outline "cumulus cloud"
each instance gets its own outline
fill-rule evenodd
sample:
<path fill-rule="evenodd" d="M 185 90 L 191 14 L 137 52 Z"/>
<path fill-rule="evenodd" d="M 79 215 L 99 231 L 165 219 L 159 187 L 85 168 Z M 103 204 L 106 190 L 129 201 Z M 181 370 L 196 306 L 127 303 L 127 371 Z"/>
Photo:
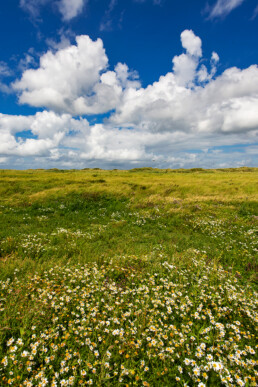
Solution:
<path fill-rule="evenodd" d="M 201 57 L 202 55 L 202 44 L 201 39 L 197 36 L 196 36 L 192 30 L 184 30 L 181 34 L 181 41 L 183 48 L 185 48 L 188 54 L 195 57 Z"/>
<path fill-rule="evenodd" d="M 130 70 L 125 63 L 118 63 L 113 70 L 108 69 L 108 59 L 101 40 L 93 41 L 87 36 L 76 37 L 76 44 L 50 50 L 42 56 L 38 69 L 25 70 L 21 78 L 12 85 L 19 92 L 19 102 L 49 109 L 30 116 L 13 116 L 0 114 L 0 132 L 1 136 L 0 157 L 4 159 L 11 157 L 39 157 L 44 161 L 44 165 L 75 167 L 91 166 L 122 167 L 145 165 L 177 167 L 198 166 L 223 166 L 219 159 L 223 150 L 211 148 L 236 144 L 252 144 L 257 141 L 258 129 L 258 65 L 253 65 L 245 69 L 229 68 L 216 76 L 219 56 L 216 52 L 212 52 L 209 61 L 202 57 L 202 41 L 192 30 L 186 30 L 180 35 L 184 52 L 172 58 L 172 70 L 145 88 L 140 85 L 137 73 Z M 239 162 L 251 165 L 254 161 L 254 153 L 248 151 L 248 145 L 241 154 L 241 160 L 237 151 L 232 158 L 224 155 L 225 164 L 238 165 Z M 109 112 L 109 117 L 97 124 L 90 124 L 88 120 L 79 116 Z M 20 134 L 27 130 L 27 137 Z"/>
<path fill-rule="evenodd" d="M 90 160 L 94 159 L 99 160 L 137 160 L 145 157 L 144 145 L 142 139 L 139 144 L 135 144 L 135 133 L 126 131 L 119 131 L 113 127 L 100 124 L 90 126 L 86 119 L 74 119 L 71 115 L 67 114 L 59 115 L 53 112 L 44 111 L 36 113 L 34 116 L 16 116 L 0 114 L 0 130 L 1 134 L 0 155 L 4 157 L 12 155 L 21 156 L 42 156 L 50 158 L 58 158 L 62 153 L 59 148 L 65 147 L 68 157 L 74 155 L 78 158 L 84 160 Z M 30 131 L 34 138 L 23 138 L 22 133 Z M 78 150 L 75 153 L 74 149 Z"/>
<path fill-rule="evenodd" d="M 192 30 L 186 30 L 181 33 L 181 41 L 182 45 L 186 50 L 186 54 L 182 54 L 174 57 L 172 61 L 173 63 L 173 68 L 174 74 L 177 80 L 177 83 L 183 86 L 191 85 L 196 75 L 196 70 L 199 63 L 199 59 L 202 55 L 202 47 L 201 49 L 202 44 L 201 39 L 194 34 Z M 205 67 L 204 71 L 207 69 Z"/>
<path fill-rule="evenodd" d="M 193 31 L 186 30 L 181 35 L 181 42 L 187 52 L 173 58 L 173 70 L 146 88 L 126 90 L 120 103 L 110 120 L 115 124 L 120 125 L 147 128 L 154 133 L 163 131 L 193 133 L 197 136 L 217 133 L 245 133 L 257 130 L 258 126 L 258 68 L 256 64 L 246 69 L 230 68 L 215 78 L 216 68 L 219 58 L 218 53 L 212 52 L 209 70 L 205 65 L 200 63 L 202 59 L 201 40 L 194 35 Z"/>
<path fill-rule="evenodd" d="M 194 133 L 206 133 L 235 132 L 236 130 L 243 133 L 258 129 L 258 67 L 254 65 L 245 70 L 241 70 L 236 68 L 229 69 L 215 79 L 210 80 L 205 86 L 196 85 L 190 88 L 179 85 L 175 74 L 169 73 L 162 77 L 156 82 L 145 89 L 133 90 L 124 94 L 123 102 L 111 118 L 115 124 L 124 124 L 144 127 L 148 127 L 150 130 L 158 132 L 162 131 Z M 242 120 L 239 119 L 242 113 Z"/>
<path fill-rule="evenodd" d="M 140 84 L 135 82 L 136 74 L 128 70 L 127 65 L 117 64 L 115 71 L 107 71 L 108 61 L 101 38 L 93 41 L 87 36 L 78 36 L 76 39 L 76 45 L 72 45 L 58 50 L 54 52 L 50 50 L 40 58 L 40 68 L 27 70 L 23 74 L 21 79 L 13 84 L 13 88 L 19 92 L 19 102 L 28 104 L 32 106 L 48 108 L 57 112 L 66 112 L 76 115 L 104 113 L 115 108 L 122 93 L 124 87 L 135 87 Z"/>
<path fill-rule="evenodd" d="M 1 115 L 0 120 L 1 141 L 0 148 L 0 157 L 7 162 L 10 157 L 21 157 L 33 160 L 33 166 L 45 167 L 49 166 L 70 167 L 98 166 L 127 168 L 135 166 L 150 165 L 157 167 L 189 167 L 194 165 L 201 166 L 221 166 L 222 149 L 208 150 L 212 146 L 229 145 L 240 140 L 247 144 L 254 139 L 248 133 L 244 135 L 236 133 L 225 138 L 213 133 L 206 133 L 197 135 L 193 133 L 175 132 L 163 132 L 155 133 L 145 129 L 137 128 L 133 129 L 115 127 L 109 124 L 102 124 L 90 125 L 86 119 L 75 119 L 68 115 L 59 116 L 52 112 L 45 111 L 30 117 Z M 246 146 L 241 154 L 242 160 L 246 160 L 245 155 L 250 160 L 254 160 L 256 154 Z M 235 153 L 235 159 L 232 155 L 228 156 L 228 165 L 232 164 L 232 159 L 237 167 L 240 155 Z M 25 138 L 20 135 L 22 130 L 30 130 L 35 138 Z M 247 163 L 243 161 L 242 165 Z"/>
<path fill-rule="evenodd" d="M 137 72 L 135 71 L 130 71 L 127 65 L 119 62 L 115 67 L 115 70 L 116 76 L 121 85 L 124 89 L 129 88 L 134 88 L 136 89 L 140 87 L 140 83 L 138 79 L 139 77 Z"/>
<path fill-rule="evenodd" d="M 227 16 L 232 11 L 236 8 L 240 6 L 245 0 L 217 0 L 217 1 L 209 10 L 209 18 L 213 19 L 214 18 L 219 18 Z"/>
<path fill-rule="evenodd" d="M 74 120 L 71 115 L 67 114 L 59 115 L 50 111 L 44 111 L 42 112 L 38 112 L 32 116 L 20 116 L 0 114 L 0 130 L 1 136 L 0 151 L 0 155 L 43 156 L 50 156 L 61 144 L 64 139 L 72 133 L 76 134 L 80 131 L 80 135 L 84 135 L 88 129 L 89 125 L 87 120 Z M 21 135 L 25 132 L 30 132 L 29 137 L 23 136 Z"/>

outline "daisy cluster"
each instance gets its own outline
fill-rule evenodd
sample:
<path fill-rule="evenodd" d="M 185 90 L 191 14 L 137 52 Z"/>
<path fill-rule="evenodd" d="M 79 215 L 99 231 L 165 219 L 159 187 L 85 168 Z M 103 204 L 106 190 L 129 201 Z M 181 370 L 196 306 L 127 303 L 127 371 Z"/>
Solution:
<path fill-rule="evenodd" d="M 258 227 L 253 225 L 251 226 L 247 224 L 245 225 L 237 223 L 232 225 L 232 221 L 225 219 L 217 219 L 211 216 L 204 218 L 196 218 L 190 222 L 194 230 L 198 231 L 198 232 L 208 236 L 215 240 L 219 240 L 222 247 L 224 251 L 231 252 L 236 250 L 236 249 L 241 251 L 241 254 L 250 259 L 258 252 L 258 241 L 257 237 L 258 233 Z"/>
<path fill-rule="evenodd" d="M 147 258 L 123 257 L 101 263 L 62 267 L 57 266 L 47 271 L 23 279 L 17 270 L 12 278 L 0 282 L 0 324 L 3 328 L 8 320 L 8 329 L 1 331 L 2 349 L 0 353 L 0 386 L 84 386 L 89 385 L 154 386 L 158 385 L 199 386 L 257 386 L 257 347 L 255 342 L 257 330 L 257 293 L 248 286 L 243 287 L 232 275 L 218 266 L 208 263 L 205 257 L 193 252 L 187 264 L 176 265 L 167 261 L 152 263 Z M 19 313 L 11 310 L 10 304 L 22 299 Z M 30 322 L 25 316 L 30 307 Z"/>
<path fill-rule="evenodd" d="M 39 232 L 32 234 L 21 234 L 19 238 L 16 239 L 8 237 L 0 241 L 0 253 L 5 252 L 11 242 L 16 250 L 21 254 L 31 257 L 35 256 L 39 256 L 47 252 L 55 252 L 65 239 L 66 246 L 74 248 L 76 247 L 76 243 L 78 239 L 85 240 L 89 240 L 100 235 L 105 229 L 106 226 L 99 225 L 96 231 L 87 232 L 83 232 L 80 230 L 73 230 L 62 228 L 58 228 L 54 231 L 50 233 Z"/>

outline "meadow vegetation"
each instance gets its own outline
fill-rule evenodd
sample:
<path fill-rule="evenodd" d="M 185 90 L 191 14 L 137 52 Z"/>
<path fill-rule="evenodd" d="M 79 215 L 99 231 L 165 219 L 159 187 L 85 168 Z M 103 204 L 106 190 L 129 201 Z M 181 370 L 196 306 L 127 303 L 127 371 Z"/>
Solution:
<path fill-rule="evenodd" d="M 148 168 L 137 168 L 129 171 L 90 169 L 80 170 L 0 170 L 0 385 L 25 386 L 158 386 L 257 386 L 257 278 L 258 169 L 245 167 L 236 169 L 210 170 L 163 170 Z"/>

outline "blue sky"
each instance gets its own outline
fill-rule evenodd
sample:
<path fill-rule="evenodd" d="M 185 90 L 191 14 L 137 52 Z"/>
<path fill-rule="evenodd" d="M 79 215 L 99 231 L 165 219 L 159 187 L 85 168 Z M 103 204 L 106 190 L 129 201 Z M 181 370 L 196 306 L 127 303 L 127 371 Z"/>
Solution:
<path fill-rule="evenodd" d="M 169 0 L 9 0 L 0 5 L 0 26 L 1 40 L 0 63 L 0 168 L 80 168 L 89 167 L 112 168 L 127 168 L 146 166 L 170 168 L 248 166 L 257 166 L 258 100 L 258 0 L 183 0 L 179 2 Z"/>

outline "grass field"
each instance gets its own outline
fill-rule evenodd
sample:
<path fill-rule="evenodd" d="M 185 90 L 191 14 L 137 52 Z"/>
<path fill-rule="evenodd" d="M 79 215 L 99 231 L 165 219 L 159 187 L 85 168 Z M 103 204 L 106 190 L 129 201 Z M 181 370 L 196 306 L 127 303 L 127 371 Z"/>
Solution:
<path fill-rule="evenodd" d="M 257 279 L 258 169 L 248 168 L 217 170 L 162 170 L 143 168 L 128 171 L 89 169 L 78 171 L 56 170 L 0 171 L 0 386 L 82 386 L 90 384 L 96 386 L 257 386 Z"/>

